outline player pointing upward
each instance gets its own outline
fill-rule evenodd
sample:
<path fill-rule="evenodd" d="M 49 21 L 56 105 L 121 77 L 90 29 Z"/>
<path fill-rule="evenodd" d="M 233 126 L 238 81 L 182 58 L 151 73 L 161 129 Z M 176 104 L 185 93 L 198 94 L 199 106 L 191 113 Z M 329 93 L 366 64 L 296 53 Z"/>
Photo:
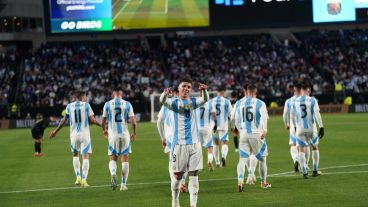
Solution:
<path fill-rule="evenodd" d="M 174 178 L 171 184 L 172 194 L 172 207 L 179 207 L 179 187 L 181 178 L 184 172 L 188 172 L 189 180 L 190 206 L 196 207 L 199 188 L 198 175 L 198 171 L 203 168 L 202 154 L 201 143 L 200 145 L 197 115 L 197 108 L 204 104 L 208 100 L 209 96 L 207 90 L 207 86 L 203 84 L 199 84 L 199 89 L 202 93 L 202 97 L 198 98 L 191 97 L 192 85 L 192 81 L 187 78 L 180 81 L 178 88 L 179 93 L 177 98 L 168 98 L 168 95 L 172 92 L 170 88 L 165 89 L 160 98 L 160 102 L 166 106 L 169 109 L 173 111 L 174 120 L 173 137 L 171 155 L 172 169 L 175 175 L 176 180 Z"/>

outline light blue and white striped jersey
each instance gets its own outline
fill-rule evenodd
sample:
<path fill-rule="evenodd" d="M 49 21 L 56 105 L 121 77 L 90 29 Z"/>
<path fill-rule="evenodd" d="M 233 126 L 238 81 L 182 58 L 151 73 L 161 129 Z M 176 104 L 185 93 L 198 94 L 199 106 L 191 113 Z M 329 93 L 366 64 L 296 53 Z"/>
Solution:
<path fill-rule="evenodd" d="M 228 120 L 231 116 L 232 107 L 231 103 L 228 99 L 221 96 L 217 96 L 208 101 L 215 107 L 215 108 L 217 119 L 217 130 L 228 130 Z"/>
<path fill-rule="evenodd" d="M 160 98 L 160 102 L 164 104 L 169 109 L 173 111 L 174 122 L 173 139 L 173 145 L 180 144 L 194 144 L 200 142 L 199 127 L 199 121 L 197 113 L 200 111 L 195 110 L 205 103 L 209 96 L 207 91 L 204 90 L 203 97 L 192 97 L 188 99 L 184 100 L 180 100 L 179 98 L 167 98 L 167 94 L 163 93 Z"/>
<path fill-rule="evenodd" d="M 173 111 L 169 110 L 167 107 L 163 106 L 162 106 L 158 115 L 158 124 L 163 124 L 163 131 L 160 126 L 158 128 L 161 138 L 164 138 L 172 142 L 173 132 L 173 119 L 174 121 L 173 115 Z"/>
<path fill-rule="evenodd" d="M 256 98 L 245 97 L 237 102 L 235 105 L 234 116 L 234 121 L 237 128 L 241 134 L 247 133 L 245 134 L 250 134 L 267 132 L 267 126 L 268 114 L 266 106 L 264 102 Z"/>
<path fill-rule="evenodd" d="M 290 131 L 295 130 L 294 127 L 295 127 L 292 121 L 291 120 L 291 114 L 292 104 L 296 101 L 294 100 L 298 97 L 296 96 L 294 96 L 290 98 L 285 101 L 284 109 L 283 114 L 283 120 L 285 125 L 289 125 L 290 127 Z"/>
<path fill-rule="evenodd" d="M 124 134 L 129 134 L 127 122 L 128 122 L 130 117 L 134 116 L 133 108 L 131 104 L 129 102 L 119 98 L 115 98 L 105 103 L 102 116 L 108 120 L 108 129 L 109 137 L 120 137 Z"/>
<path fill-rule="evenodd" d="M 321 118 L 319 106 L 317 101 L 314 97 L 306 96 L 298 96 L 292 104 L 292 120 L 297 128 L 309 131 L 313 131 L 313 126 L 316 120 L 319 126 L 319 127 L 323 127 L 322 118 Z"/>
<path fill-rule="evenodd" d="M 203 105 L 196 109 L 197 111 L 198 118 L 199 122 L 199 128 L 202 129 L 212 129 L 214 126 L 214 120 L 212 114 L 212 112 L 216 113 L 216 109 L 212 102 L 210 100 Z"/>
<path fill-rule="evenodd" d="M 89 117 L 94 115 L 94 113 L 89 103 L 80 101 L 74 101 L 76 102 L 69 103 L 66 108 L 66 118 L 68 118 L 70 123 L 70 134 L 71 136 L 75 135 L 84 134 L 88 134 L 90 133 L 89 126 Z"/>

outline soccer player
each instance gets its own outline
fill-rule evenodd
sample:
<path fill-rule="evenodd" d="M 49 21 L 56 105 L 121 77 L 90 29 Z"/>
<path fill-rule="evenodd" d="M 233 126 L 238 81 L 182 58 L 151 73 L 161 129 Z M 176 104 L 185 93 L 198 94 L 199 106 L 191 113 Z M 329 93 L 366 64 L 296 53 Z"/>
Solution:
<path fill-rule="evenodd" d="M 291 111 L 291 107 L 295 100 L 300 94 L 300 87 L 301 87 L 299 83 L 295 83 L 293 87 L 292 85 L 294 96 L 286 100 L 284 107 L 283 115 L 283 119 L 284 123 L 286 129 L 289 130 L 289 137 L 290 153 L 293 161 L 294 167 L 294 172 L 299 172 L 298 150 L 296 143 L 295 127 L 291 121 L 290 120 Z"/>
<path fill-rule="evenodd" d="M 192 80 L 188 78 L 184 78 L 179 82 L 178 91 L 178 98 L 168 98 L 168 96 L 171 92 L 171 88 L 165 89 L 160 98 L 160 102 L 166 106 L 169 109 L 173 111 L 174 119 L 173 142 L 172 140 L 171 155 L 172 169 L 175 175 L 175 178 L 171 184 L 172 194 L 172 206 L 177 207 L 179 206 L 179 197 L 180 193 L 179 188 L 181 178 L 184 172 L 188 172 L 189 180 L 190 206 L 195 207 L 197 203 L 199 187 L 198 176 L 198 171 L 203 168 L 202 154 L 202 150 L 199 137 L 199 133 L 197 120 L 196 109 L 208 101 L 209 96 L 207 90 L 207 86 L 204 84 L 199 84 L 199 89 L 203 96 L 198 98 L 191 97 L 192 85 Z"/>
<path fill-rule="evenodd" d="M 212 135 L 214 140 L 213 145 L 213 152 L 215 159 L 217 168 L 218 167 L 220 166 L 219 151 L 219 146 L 221 142 L 221 155 L 222 153 L 221 163 L 222 167 L 226 167 L 226 159 L 228 152 L 228 145 L 227 145 L 229 137 L 228 134 L 228 120 L 231 116 L 232 106 L 230 102 L 227 98 L 224 97 L 225 93 L 225 89 L 226 88 L 222 87 L 218 89 L 218 96 L 213 98 L 209 101 L 214 106 L 216 111 L 216 115 L 214 119 L 217 120 L 217 128 L 216 132 Z"/>
<path fill-rule="evenodd" d="M 161 138 L 162 146 L 164 149 L 164 153 L 168 154 L 169 160 L 169 171 L 171 182 L 174 178 L 174 174 L 172 170 L 170 159 L 170 154 L 172 143 L 174 123 L 173 122 L 174 118 L 173 116 L 173 112 L 163 105 L 160 110 L 159 115 L 158 113 L 157 127 Z M 186 171 L 182 176 L 180 192 L 185 193 L 186 191 L 185 179 L 186 179 L 188 173 Z M 176 97 L 176 91 L 174 91 L 174 93 L 170 96 L 175 97 Z"/>
<path fill-rule="evenodd" d="M 238 148 L 239 144 L 238 142 L 239 140 L 238 135 L 239 137 L 239 132 L 236 126 L 235 121 L 235 114 L 237 106 L 240 106 L 240 103 L 245 100 L 248 96 L 248 91 L 247 89 L 249 84 L 244 84 L 243 88 L 243 92 L 244 96 L 243 98 L 237 101 L 232 109 L 231 114 L 231 119 L 230 117 L 231 122 L 232 130 L 234 136 L 234 140 L 235 144 L 237 142 L 236 148 Z M 246 167 L 248 172 L 248 175 L 246 183 L 248 185 L 254 185 L 257 180 L 256 179 L 255 172 L 250 173 L 249 168 L 256 169 L 257 165 L 257 159 L 254 154 L 250 154 L 249 158 L 245 164 Z M 238 149 L 237 153 L 239 151 Z"/>
<path fill-rule="evenodd" d="M 34 156 L 38 157 L 42 157 L 44 155 L 41 151 L 41 145 L 43 141 L 44 130 L 50 125 L 50 122 L 54 122 L 56 121 L 56 117 L 53 115 L 49 116 L 51 117 L 40 119 L 42 120 L 37 121 L 35 125 L 32 128 L 31 133 L 32 131 L 32 136 L 35 142 L 34 146 L 35 150 L 35 152 Z"/>
<path fill-rule="evenodd" d="M 272 186 L 266 181 L 267 175 L 267 169 L 266 158 L 268 154 L 267 149 L 267 145 L 265 139 L 267 132 L 267 125 L 268 115 L 266 106 L 264 102 L 256 98 L 257 93 L 257 89 L 254 85 L 249 85 L 247 89 L 248 96 L 240 100 L 236 106 L 234 118 L 235 118 L 234 122 L 240 133 L 239 148 L 240 157 L 239 162 L 237 167 L 238 177 L 238 186 L 237 188 L 238 192 L 242 192 L 244 189 L 243 183 L 245 167 L 251 154 L 255 155 L 260 162 L 259 166 L 261 182 L 261 188 L 269 188 Z M 251 163 L 248 170 L 252 178 L 255 170 Z"/>
<path fill-rule="evenodd" d="M 217 126 L 216 125 L 217 121 L 216 118 L 216 110 L 213 104 L 213 102 L 209 101 L 197 109 L 198 110 L 197 114 L 199 115 L 199 125 L 200 139 L 202 140 L 203 146 L 207 149 L 208 167 L 208 168 L 211 173 L 214 169 L 213 164 L 213 141 L 211 135 L 212 131 L 216 131 Z"/>
<path fill-rule="evenodd" d="M 309 96 L 309 85 L 304 83 L 301 88 L 300 96 L 297 98 L 295 100 L 292 107 L 292 122 L 296 127 L 296 131 L 297 145 L 299 148 L 299 160 L 304 178 L 307 179 L 308 177 L 308 172 L 305 152 L 306 152 L 308 146 L 311 145 L 313 150 L 312 158 L 313 162 L 313 177 L 321 175 L 318 171 L 319 160 L 318 141 L 318 137 L 321 139 L 324 135 L 324 128 L 317 100 L 313 97 Z M 317 129 L 314 126 L 316 121 L 319 127 L 319 132 L 317 137 L 316 134 Z"/>
<path fill-rule="evenodd" d="M 94 113 L 89 103 L 86 102 L 86 96 L 84 92 L 78 92 L 77 94 L 76 101 L 68 104 L 66 108 L 66 114 L 61 120 L 57 128 L 50 132 L 49 137 L 54 138 L 58 132 L 63 126 L 68 119 L 70 124 L 70 139 L 71 143 L 70 145 L 73 156 L 73 165 L 76 177 L 75 184 L 84 187 L 88 187 L 87 179 L 88 175 L 89 167 L 89 157 L 92 152 L 91 142 L 90 135 L 89 122 L 93 123 L 101 127 L 101 124 L 94 118 Z M 83 156 L 82 171 L 82 175 L 80 172 L 80 164 L 79 155 Z"/>
<path fill-rule="evenodd" d="M 108 137 L 108 155 L 110 160 L 109 163 L 109 168 L 111 176 L 111 187 L 114 191 L 117 186 L 117 180 L 116 176 L 117 170 L 117 159 L 121 154 L 122 169 L 121 184 L 120 191 L 124 191 L 128 190 L 127 186 L 126 186 L 128 178 L 129 172 L 129 155 L 131 146 L 131 142 L 134 142 L 136 138 L 136 127 L 137 125 L 132 105 L 129 102 L 122 99 L 123 92 L 116 89 L 113 93 L 113 99 L 105 103 L 103 108 L 102 123 L 102 128 L 104 135 Z M 132 132 L 133 133 L 129 134 L 128 126 L 127 122 L 130 120 L 132 127 Z"/>

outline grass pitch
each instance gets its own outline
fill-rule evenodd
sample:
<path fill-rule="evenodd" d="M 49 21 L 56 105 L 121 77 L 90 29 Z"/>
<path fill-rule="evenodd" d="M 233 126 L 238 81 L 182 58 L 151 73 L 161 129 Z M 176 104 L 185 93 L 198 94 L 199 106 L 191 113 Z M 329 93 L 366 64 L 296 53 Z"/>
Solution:
<path fill-rule="evenodd" d="M 125 192 L 112 191 L 109 186 L 110 179 L 108 167 L 107 146 L 107 141 L 102 138 L 100 129 L 96 127 L 91 127 L 93 153 L 90 159 L 90 169 L 88 181 L 91 187 L 87 188 L 75 187 L 71 153 L 69 147 L 69 127 L 63 128 L 55 139 L 45 141 L 42 147 L 46 156 L 39 158 L 33 157 L 33 142 L 30 129 L 0 131 L 0 206 L 59 207 L 87 206 L 91 207 L 112 206 L 136 207 L 143 206 L 171 206 L 171 194 L 169 181 L 167 156 L 163 153 L 155 123 L 138 123 L 138 139 L 133 145 L 133 153 L 130 161 L 129 190 Z M 367 154 L 368 138 L 367 132 L 368 114 L 347 114 L 345 115 L 323 115 L 325 125 L 326 135 L 320 142 L 320 168 L 324 175 L 306 180 L 299 174 L 292 173 L 292 162 L 290 156 L 288 142 L 288 133 L 283 127 L 281 117 L 271 117 L 269 121 L 269 129 L 268 144 L 270 154 L 268 158 L 269 181 L 272 185 L 272 189 L 262 190 L 258 182 L 256 186 L 247 186 L 244 193 L 236 193 L 236 167 L 238 160 L 238 154 L 234 152 L 233 142 L 231 137 L 227 168 L 216 169 L 212 174 L 206 170 L 199 173 L 200 189 L 198 206 L 222 207 L 239 206 L 294 206 L 303 207 L 311 206 L 315 207 L 324 206 L 367 206 L 368 166 Z M 180 194 L 181 206 L 189 206 L 189 194 Z M 47 129 L 45 135 L 51 130 Z"/>
<path fill-rule="evenodd" d="M 116 0 L 112 2 L 113 4 L 113 23 L 114 29 L 143 29 L 162 28 L 185 27 L 202 27 L 209 26 L 209 0 Z"/>

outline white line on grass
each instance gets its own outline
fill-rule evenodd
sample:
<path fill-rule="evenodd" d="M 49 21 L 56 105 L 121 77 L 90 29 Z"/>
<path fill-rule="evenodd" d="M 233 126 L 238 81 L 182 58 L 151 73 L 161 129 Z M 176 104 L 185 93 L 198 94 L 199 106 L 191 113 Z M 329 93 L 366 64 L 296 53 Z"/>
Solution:
<path fill-rule="evenodd" d="M 68 187 L 50 188 L 36 189 L 24 190 L 8 191 L 0 192 L 0 194 L 5 194 L 20 193 L 31 192 L 52 191 L 61 190 L 80 189 L 84 189 L 84 188 L 73 186 L 75 187 Z M 149 185 L 170 184 L 170 182 L 168 181 L 160 181 L 158 182 L 145 182 L 139 183 L 127 184 L 128 186 Z M 268 175 L 268 177 L 289 177 L 300 176 L 300 174 L 290 174 L 295 172 L 294 171 L 290 171 L 290 172 L 279 173 L 273 174 Z M 357 174 L 368 173 L 368 171 L 345 171 L 343 172 L 339 172 L 323 173 L 323 175 L 327 175 L 346 174 Z M 339 166 L 334 166 L 322 168 L 320 168 L 321 170 L 326 169 L 336 169 L 352 167 L 368 166 L 368 163 L 364 164 L 351 165 Z M 201 182 L 210 182 L 219 181 L 234 180 L 238 179 L 233 177 L 234 178 L 222 178 L 206 179 L 198 180 Z M 89 188 L 95 188 L 110 187 L 110 185 L 97 185 L 88 187 Z"/>
<path fill-rule="evenodd" d="M 127 0 L 126 4 L 123 6 L 115 16 L 113 19 L 113 22 L 116 18 L 120 17 L 119 16 L 122 12 L 129 4 L 131 1 L 132 0 Z"/>
<path fill-rule="evenodd" d="M 168 12 L 168 0 L 165 0 L 165 10 L 161 11 L 140 11 L 138 12 L 134 11 L 124 12 L 124 14 L 138 14 L 136 13 L 141 14 L 167 14 Z M 142 3 L 143 0 L 141 0 Z"/>

